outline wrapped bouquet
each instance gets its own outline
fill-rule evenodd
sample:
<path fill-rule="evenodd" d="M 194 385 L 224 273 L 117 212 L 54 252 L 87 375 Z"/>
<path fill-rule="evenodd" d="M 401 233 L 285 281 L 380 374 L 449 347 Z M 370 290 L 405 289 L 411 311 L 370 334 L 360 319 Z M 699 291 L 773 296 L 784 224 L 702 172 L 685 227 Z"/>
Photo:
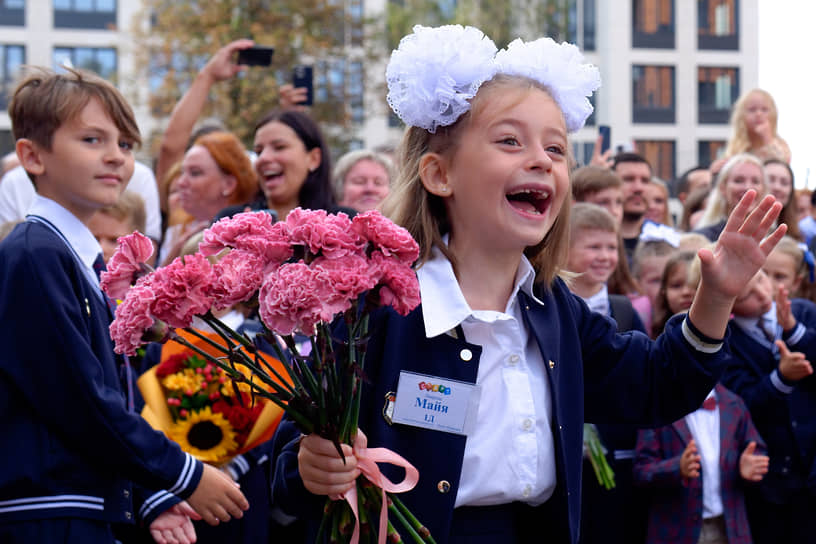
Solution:
<path fill-rule="evenodd" d="M 197 254 L 178 258 L 167 266 L 151 271 L 143 264 L 152 250 L 149 240 L 136 233 L 122 239 L 102 283 L 109 296 L 122 299 L 110 329 L 117 352 L 130 354 L 147 341 L 172 339 L 200 357 L 196 365 L 212 363 L 229 377 L 241 396 L 267 399 L 287 412 L 305 434 L 315 433 L 334 442 L 340 456 L 341 443 L 351 444 L 356 436 L 370 312 L 387 305 L 404 316 L 419 304 L 419 287 L 412 265 L 420 251 L 410 234 L 373 210 L 349 219 L 346 215 L 294 209 L 283 222 L 273 223 L 270 215 L 260 212 L 240 214 L 221 220 L 205 231 Z M 416 542 L 434 542 L 427 530 L 407 510 L 394 493 L 411 489 L 419 478 L 415 469 L 393 452 L 369 448 L 357 486 L 341 497 L 329 498 L 320 535 L 333 541 L 400 541 L 400 530 Z M 265 339 L 284 363 L 276 367 L 258 348 L 254 341 L 223 324 L 212 313 L 241 302 L 257 305 L 264 332 L 255 338 Z M 406 467 L 406 480 L 396 485 L 383 477 L 375 462 L 394 462 Z M 341 317 L 348 330 L 348 341 L 339 341 L 332 335 L 331 324 Z M 210 337 L 190 327 L 194 316 L 203 320 L 216 334 Z M 294 332 L 308 337 L 305 351 L 294 340 Z"/>

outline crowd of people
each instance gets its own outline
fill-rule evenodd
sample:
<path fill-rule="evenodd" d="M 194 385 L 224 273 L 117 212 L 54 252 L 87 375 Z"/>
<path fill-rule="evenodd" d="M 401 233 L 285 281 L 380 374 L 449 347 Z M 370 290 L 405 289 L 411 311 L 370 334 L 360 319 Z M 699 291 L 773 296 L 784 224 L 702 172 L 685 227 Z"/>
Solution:
<path fill-rule="evenodd" d="M 498 48 L 476 28 L 415 28 L 390 58 L 388 103 L 408 128 L 397 153 L 355 149 L 333 162 L 319 125 L 300 102 L 301 89 L 281 88 L 281 106 L 256 121 L 251 151 L 220 122 L 201 119 L 211 88 L 241 72 L 235 54 L 254 43 L 240 39 L 221 48 L 201 70 L 170 116 L 153 170 L 133 159 L 141 137 L 127 101 L 110 83 L 83 71 L 32 70 L 15 88 L 9 107 L 17 153 L 4 160 L 0 192 L 0 316 L 6 351 L 0 363 L 0 431 L 19 445 L 0 454 L 0 542 L 281 542 L 314 540 L 325 498 L 345 492 L 359 475 L 358 457 L 368 445 L 393 449 L 420 469 L 420 483 L 403 499 L 440 543 L 527 542 L 532 534 L 552 542 L 745 543 L 816 542 L 816 384 L 810 359 L 816 346 L 816 286 L 811 245 L 816 243 L 816 194 L 795 189 L 789 148 L 776 130 L 778 111 L 770 94 L 754 88 L 733 104 L 731 139 L 715 163 L 692 167 L 675 180 L 659 180 L 648 160 L 634 151 L 595 153 L 589 165 L 573 165 L 569 137 L 593 111 L 588 99 L 601 83 L 597 69 L 584 63 L 574 46 L 543 39 Z M 155 267 L 196 251 L 204 230 L 220 218 L 261 210 L 281 222 L 297 207 L 356 215 L 376 208 L 409 231 L 421 246 L 416 267 L 422 306 L 405 317 L 386 310 L 374 320 L 358 438 L 339 455 L 332 441 L 302 432 L 285 417 L 273 438 L 217 470 L 185 453 L 138 416 L 143 403 L 133 380 L 168 355 L 155 343 L 140 360 L 114 355 L 108 331 L 113 309 L 99 289 L 99 262 L 111 259 L 117 239 L 137 229 L 153 240 Z M 388 422 L 381 404 L 405 372 L 479 385 L 468 435 Z M 602 485 L 588 453 L 591 436 L 599 439 L 615 485 Z M 252 326 L 253 311 L 236 307 L 221 312 L 236 330 Z"/>

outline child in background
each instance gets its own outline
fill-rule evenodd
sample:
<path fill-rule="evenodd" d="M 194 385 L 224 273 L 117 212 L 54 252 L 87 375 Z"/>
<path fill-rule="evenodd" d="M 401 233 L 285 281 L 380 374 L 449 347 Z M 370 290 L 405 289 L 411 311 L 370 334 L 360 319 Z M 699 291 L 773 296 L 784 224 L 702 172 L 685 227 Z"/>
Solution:
<path fill-rule="evenodd" d="M 715 251 L 702 250 L 703 280 L 688 315 L 675 317 L 655 344 L 639 332 L 616 334 L 614 322 L 592 311 L 557 276 L 566 253 L 570 206 L 568 133 L 579 129 L 593 109 L 586 97 L 600 85 L 597 69 L 583 64 L 578 48 L 544 38 L 527 43 L 517 39 L 501 52 L 476 28 L 454 25 L 432 28 L 417 26 L 389 59 L 389 103 L 408 127 L 399 154 L 400 171 L 384 208 L 419 241 L 418 275 L 423 304 L 405 317 L 387 308 L 372 317 L 358 434 L 353 446 L 343 445 L 340 459 L 332 442 L 315 435 L 302 436 L 292 421 L 283 420 L 275 439 L 280 448 L 273 483 L 275 502 L 298 512 L 316 532 L 327 495 L 341 494 L 353 486 L 368 444 L 390 448 L 418 467 L 419 484 L 400 498 L 425 525 L 439 544 L 451 542 L 485 543 L 526 541 L 532 533 L 555 543 L 579 541 L 583 422 L 663 425 L 698 407 L 714 384 L 727 356 L 721 348 L 733 299 L 785 231 L 783 225 L 766 238 L 780 206 L 768 197 L 749 216 L 755 194 L 750 191 L 735 211 Z M 412 389 L 397 390 L 397 383 L 419 374 L 438 383 L 478 384 L 482 393 L 471 414 L 473 427 L 464 434 L 448 432 L 433 424 L 414 426 L 394 422 L 384 411 L 384 399 L 414 394 Z M 397 480 L 403 470 L 382 467 L 387 476 Z M 467 388 L 460 387 L 455 400 L 467 403 Z"/>
<path fill-rule="evenodd" d="M 670 239 L 657 233 L 652 234 L 648 223 L 641 235 L 640 240 L 633 254 L 633 274 L 642 291 L 649 301 L 648 313 L 644 322 L 647 334 L 651 335 L 651 327 L 654 320 L 654 312 L 666 262 L 677 249 L 678 237 L 675 232 Z"/>
<path fill-rule="evenodd" d="M 595 478 L 589 460 L 584 461 L 582 487 L 583 495 L 582 510 L 585 514 L 582 519 L 581 537 L 583 544 L 642 541 L 645 531 L 645 506 L 632 487 L 632 464 L 638 429 L 632 425 L 610 424 L 597 424 L 595 429 L 606 452 L 607 462 L 614 473 L 614 487 L 608 490 Z M 645 332 L 643 324 L 626 296 L 608 294 L 606 283 L 617 263 L 621 241 L 616 220 L 603 208 L 594 204 L 576 203 L 570 213 L 570 247 L 566 270 L 576 275 L 568 281 L 570 290 L 582 298 L 592 310 L 611 317 L 616 321 L 617 332 L 636 331 Z"/>
<path fill-rule="evenodd" d="M 748 485 L 760 481 L 768 470 L 769 457 L 764 455 L 765 447 L 742 399 L 718 383 L 699 409 L 684 418 L 664 427 L 639 431 L 634 466 L 634 482 L 649 491 L 649 507 L 647 544 L 690 544 L 707 543 L 752 544 L 746 509 L 743 489 Z"/>
<path fill-rule="evenodd" d="M 669 210 L 669 193 L 668 188 L 662 180 L 656 177 L 652 177 L 649 184 L 646 186 L 645 195 L 647 203 L 647 210 L 645 218 L 658 224 L 669 226 L 673 226 L 674 222 L 671 217 Z"/>
<path fill-rule="evenodd" d="M 793 238 L 785 236 L 770 254 L 762 268 L 771 281 L 774 293 L 778 293 L 781 287 L 784 291 L 792 296 L 798 295 L 802 281 L 809 272 L 806 264 L 804 251 L 798 242 Z"/>
<path fill-rule="evenodd" d="M 685 251 L 679 251 L 670 257 L 666 262 L 655 304 L 654 322 L 652 328 L 652 335 L 654 339 L 663 332 L 666 324 L 672 316 L 686 311 L 690 308 L 696 292 L 696 284 L 690 283 L 690 266 L 695 256 L 695 252 Z"/>
<path fill-rule="evenodd" d="M 775 302 L 771 279 L 760 269 L 733 304 L 734 324 L 729 341 L 733 358 L 722 377 L 724 385 L 742 397 L 750 410 L 757 428 L 767 444 L 770 461 L 769 472 L 759 488 L 748 492 L 746 498 L 754 541 L 759 544 L 812 542 L 816 531 L 816 436 L 816 379 L 810 362 L 816 355 L 816 305 L 804 299 L 788 300 L 784 287 L 777 290 Z"/>
<path fill-rule="evenodd" d="M 242 494 L 230 479 L 213 467 L 202 465 L 152 428 L 130 408 L 134 398 L 124 390 L 120 371 L 129 376 L 129 361 L 115 356 L 108 328 L 112 317 L 97 274 L 104 265 L 100 247 L 86 226 L 99 209 L 117 203 L 134 169 L 133 147 L 141 141 L 131 108 L 111 84 L 91 74 L 72 70 L 59 74 L 42 69 L 29 74 L 15 89 L 9 107 L 18 157 L 38 191 L 28 217 L 0 245 L 0 323 L 4 354 L 0 361 L 0 433 L 15 444 L 0 451 L 0 540 L 5 543 L 42 542 L 114 542 L 112 524 L 137 522 L 133 488 L 163 489 L 184 499 L 212 525 L 241 515 L 247 504 Z M 192 541 L 188 509 L 172 508 L 150 524 L 160 542 Z"/>
<path fill-rule="evenodd" d="M 107 263 L 115 252 L 118 246 L 117 242 L 118 238 L 128 235 L 135 231 L 143 232 L 145 227 L 145 214 L 144 201 L 137 193 L 125 191 L 113 206 L 102 208 L 95 213 L 89 221 L 88 228 L 102 247 L 104 260 Z"/>

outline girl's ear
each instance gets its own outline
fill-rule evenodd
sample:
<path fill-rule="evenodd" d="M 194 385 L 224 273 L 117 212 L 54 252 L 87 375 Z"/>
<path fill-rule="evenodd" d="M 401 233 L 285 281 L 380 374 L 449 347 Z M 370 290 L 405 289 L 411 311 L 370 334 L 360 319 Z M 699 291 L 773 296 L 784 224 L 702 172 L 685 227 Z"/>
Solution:
<path fill-rule="evenodd" d="M 419 174 L 423 185 L 428 192 L 434 195 L 442 197 L 446 197 L 452 195 L 452 190 L 447 179 L 447 163 L 441 155 L 429 152 L 423 155 L 420 160 L 419 167 Z"/>
<path fill-rule="evenodd" d="M 21 138 L 16 143 L 15 149 L 21 164 L 28 173 L 35 176 L 44 174 L 44 164 L 40 155 L 40 148 L 36 143 L 29 139 Z"/>

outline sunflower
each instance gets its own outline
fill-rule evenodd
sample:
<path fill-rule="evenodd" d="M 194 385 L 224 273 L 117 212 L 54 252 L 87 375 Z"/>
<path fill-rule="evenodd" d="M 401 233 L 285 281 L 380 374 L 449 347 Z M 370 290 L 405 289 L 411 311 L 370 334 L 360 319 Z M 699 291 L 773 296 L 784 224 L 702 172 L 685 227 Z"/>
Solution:
<path fill-rule="evenodd" d="M 235 440 L 235 433 L 229 422 L 219 413 L 213 414 L 209 406 L 198 411 L 194 411 L 185 419 L 178 420 L 170 429 L 168 433 L 170 438 L 180 445 L 182 450 L 189 453 L 201 461 L 215 464 L 219 464 L 227 460 L 231 453 L 237 449 L 238 445 Z"/>

